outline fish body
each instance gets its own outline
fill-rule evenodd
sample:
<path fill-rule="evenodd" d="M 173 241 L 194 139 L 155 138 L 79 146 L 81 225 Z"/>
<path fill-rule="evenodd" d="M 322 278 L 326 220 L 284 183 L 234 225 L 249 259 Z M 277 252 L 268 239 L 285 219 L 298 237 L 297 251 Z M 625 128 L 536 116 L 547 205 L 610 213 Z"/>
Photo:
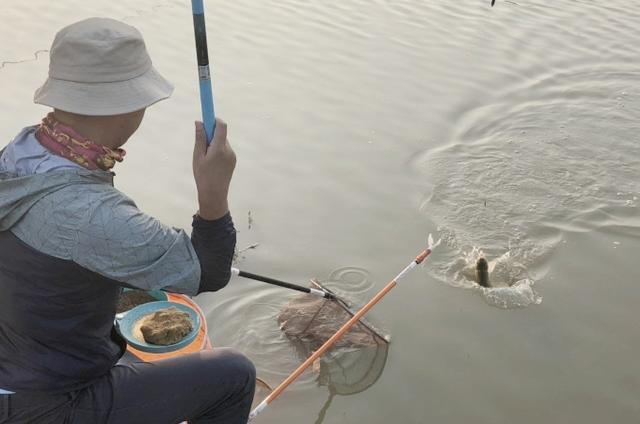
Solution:
<path fill-rule="evenodd" d="M 490 287 L 488 265 L 488 263 L 484 257 L 480 257 L 476 263 L 476 282 L 481 286 L 486 287 Z"/>

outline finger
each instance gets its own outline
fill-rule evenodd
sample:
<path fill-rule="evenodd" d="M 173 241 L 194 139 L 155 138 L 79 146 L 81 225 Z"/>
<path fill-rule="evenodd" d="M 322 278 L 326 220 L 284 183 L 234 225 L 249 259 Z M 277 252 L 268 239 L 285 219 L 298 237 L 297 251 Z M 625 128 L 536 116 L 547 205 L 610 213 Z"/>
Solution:
<path fill-rule="evenodd" d="M 217 146 L 222 146 L 225 144 L 227 137 L 227 123 L 220 119 L 216 119 L 216 124 L 214 133 L 212 143 Z"/>
<path fill-rule="evenodd" d="M 195 125 L 195 142 L 193 156 L 194 162 L 198 158 L 200 158 L 206 155 L 207 146 L 206 139 L 205 131 L 202 122 L 196 120 Z"/>

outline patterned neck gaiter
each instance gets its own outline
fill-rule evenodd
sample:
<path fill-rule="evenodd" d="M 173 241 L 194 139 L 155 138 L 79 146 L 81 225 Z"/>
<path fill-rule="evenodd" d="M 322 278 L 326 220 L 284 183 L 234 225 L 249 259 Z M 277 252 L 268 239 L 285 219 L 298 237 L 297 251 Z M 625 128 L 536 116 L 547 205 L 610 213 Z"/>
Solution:
<path fill-rule="evenodd" d="M 36 131 L 35 135 L 40 144 L 52 153 L 70 160 L 79 165 L 90 170 L 102 170 L 107 171 L 114 167 L 117 162 L 122 162 L 126 153 L 122 148 L 114 149 L 101 145 L 95 143 L 80 135 L 70 127 L 56 120 L 53 113 L 49 113 L 42 121 Z"/>

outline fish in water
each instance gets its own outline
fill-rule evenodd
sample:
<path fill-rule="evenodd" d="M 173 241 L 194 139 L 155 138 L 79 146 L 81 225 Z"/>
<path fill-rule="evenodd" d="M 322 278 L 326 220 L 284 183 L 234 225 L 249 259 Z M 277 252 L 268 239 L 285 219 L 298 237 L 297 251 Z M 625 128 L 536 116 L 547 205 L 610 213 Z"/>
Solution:
<path fill-rule="evenodd" d="M 488 262 L 484 257 L 480 257 L 476 263 L 476 282 L 480 285 L 484 287 L 491 287 L 489 280 Z"/>
<path fill-rule="evenodd" d="M 475 279 L 478 285 L 488 288 L 505 287 L 510 287 L 516 282 L 527 277 L 525 268 L 519 263 L 512 261 L 508 261 L 500 258 L 489 262 L 482 256 L 477 259 L 475 266 Z"/>

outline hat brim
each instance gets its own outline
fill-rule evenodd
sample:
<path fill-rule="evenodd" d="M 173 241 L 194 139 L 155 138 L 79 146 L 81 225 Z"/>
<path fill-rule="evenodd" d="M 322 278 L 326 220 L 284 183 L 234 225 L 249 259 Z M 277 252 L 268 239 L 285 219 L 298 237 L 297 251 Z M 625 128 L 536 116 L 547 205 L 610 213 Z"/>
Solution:
<path fill-rule="evenodd" d="M 83 115 L 102 116 L 123 114 L 143 109 L 161 100 L 168 98 L 173 93 L 173 86 L 152 67 L 148 71 L 137 77 L 123 81 L 104 83 L 82 83 L 49 78 L 45 82 L 35 93 L 34 102 L 64 111 Z"/>

